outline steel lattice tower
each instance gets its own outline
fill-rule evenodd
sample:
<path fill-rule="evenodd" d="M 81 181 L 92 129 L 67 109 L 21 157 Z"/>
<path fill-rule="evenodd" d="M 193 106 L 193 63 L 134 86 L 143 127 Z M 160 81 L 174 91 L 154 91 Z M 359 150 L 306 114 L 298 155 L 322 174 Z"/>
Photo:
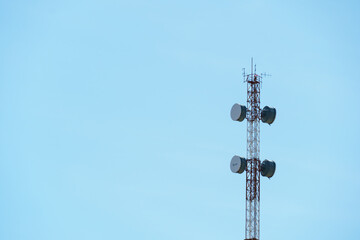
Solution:
<path fill-rule="evenodd" d="M 247 84 L 247 107 L 237 104 L 232 107 L 231 114 L 231 118 L 235 121 L 242 122 L 246 117 L 247 121 L 247 159 L 235 155 L 231 161 L 230 166 L 231 170 L 236 173 L 241 173 L 246 169 L 246 186 L 245 239 L 248 240 L 258 240 L 260 237 L 260 174 L 269 178 L 273 176 L 276 166 L 274 161 L 264 160 L 261 164 L 260 157 L 260 120 L 265 123 L 271 124 L 275 120 L 276 112 L 275 108 L 265 107 L 261 110 L 260 105 L 260 88 L 264 74 L 258 75 L 256 73 L 256 66 L 253 72 L 253 63 L 251 59 L 251 74 L 244 74 L 244 80 Z"/>
<path fill-rule="evenodd" d="M 246 76 L 247 88 L 247 139 L 247 156 L 246 179 L 246 214 L 245 233 L 246 239 L 259 239 L 260 227 L 260 151 L 260 121 L 261 117 L 260 100 L 260 85 L 261 77 L 255 74 L 252 69 L 250 74 Z"/>

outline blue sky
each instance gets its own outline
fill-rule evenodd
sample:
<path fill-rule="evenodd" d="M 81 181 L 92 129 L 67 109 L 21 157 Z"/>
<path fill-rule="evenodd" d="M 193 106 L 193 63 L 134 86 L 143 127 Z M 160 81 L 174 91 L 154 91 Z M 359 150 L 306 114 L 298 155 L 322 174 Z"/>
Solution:
<path fill-rule="evenodd" d="M 229 163 L 233 154 L 246 156 L 246 123 L 231 122 L 229 111 L 234 102 L 244 104 L 246 100 L 246 87 L 242 80 L 242 67 L 249 69 L 252 56 L 259 72 L 269 72 L 273 77 L 263 79 L 261 104 L 277 107 L 278 114 L 273 126 L 261 124 L 261 158 L 274 160 L 277 164 L 277 171 L 272 179 L 261 178 L 261 239 L 324 239 L 357 238 L 360 234 L 359 224 L 360 178 L 359 171 L 360 114 L 358 110 L 360 84 L 358 71 L 360 52 L 360 4 L 356 1 L 186 1 L 0 1 L 0 240 L 117 239 L 181 240 L 186 239 L 244 239 L 245 176 L 230 173 Z"/>

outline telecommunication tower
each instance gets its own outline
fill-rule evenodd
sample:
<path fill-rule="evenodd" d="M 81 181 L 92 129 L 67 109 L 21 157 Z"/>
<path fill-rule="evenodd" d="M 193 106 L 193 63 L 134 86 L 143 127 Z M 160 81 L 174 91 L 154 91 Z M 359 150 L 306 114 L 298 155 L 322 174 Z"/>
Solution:
<path fill-rule="evenodd" d="M 262 74 L 258 75 L 256 72 L 256 64 L 253 70 L 253 60 L 251 59 L 251 74 L 243 74 L 244 80 L 247 84 L 247 107 L 239 104 L 234 104 L 231 110 L 231 116 L 232 120 L 242 122 L 246 117 L 247 121 L 247 157 L 245 158 L 235 155 L 230 162 L 230 168 L 232 172 L 241 174 L 242 172 L 246 171 L 246 195 L 245 230 L 245 240 L 259 240 L 260 234 L 260 174 L 265 177 L 271 178 L 275 174 L 276 165 L 274 161 L 265 160 L 261 162 L 260 159 L 260 120 L 264 123 L 272 124 L 274 122 L 276 115 L 276 109 L 271 107 L 265 106 L 262 110 L 260 107 L 260 90 L 262 82 L 262 78 L 267 74 Z"/>

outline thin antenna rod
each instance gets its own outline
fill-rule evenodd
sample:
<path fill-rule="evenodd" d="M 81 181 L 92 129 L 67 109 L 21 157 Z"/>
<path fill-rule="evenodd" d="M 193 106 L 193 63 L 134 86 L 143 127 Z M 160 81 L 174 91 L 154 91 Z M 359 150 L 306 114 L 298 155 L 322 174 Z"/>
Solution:
<path fill-rule="evenodd" d="M 253 75 L 253 58 L 251 58 L 251 75 Z"/>

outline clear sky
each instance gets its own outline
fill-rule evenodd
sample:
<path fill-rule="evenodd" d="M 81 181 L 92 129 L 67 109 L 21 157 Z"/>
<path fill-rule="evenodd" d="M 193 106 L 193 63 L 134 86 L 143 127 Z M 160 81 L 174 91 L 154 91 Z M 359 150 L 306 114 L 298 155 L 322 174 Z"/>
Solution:
<path fill-rule="evenodd" d="M 0 240 L 103 240 L 121 239 L 148 240 L 236 240 L 244 238 L 245 204 L 245 176 L 230 173 L 229 162 L 234 153 L 246 157 L 246 123 L 232 122 L 229 109 L 235 102 L 246 104 L 246 87 L 242 79 L 242 67 L 249 69 L 251 56 L 256 63 L 258 72 L 269 72 L 273 77 L 263 79 L 261 104 L 277 107 L 277 118 L 272 126 L 261 124 L 261 159 L 275 160 L 278 169 L 272 179 L 261 178 L 261 239 L 275 239 L 359 239 L 360 193 L 360 140 L 359 111 L 360 5 L 358 1 L 203 1 L 117 0 L 87 1 L 0 1 Z"/>

